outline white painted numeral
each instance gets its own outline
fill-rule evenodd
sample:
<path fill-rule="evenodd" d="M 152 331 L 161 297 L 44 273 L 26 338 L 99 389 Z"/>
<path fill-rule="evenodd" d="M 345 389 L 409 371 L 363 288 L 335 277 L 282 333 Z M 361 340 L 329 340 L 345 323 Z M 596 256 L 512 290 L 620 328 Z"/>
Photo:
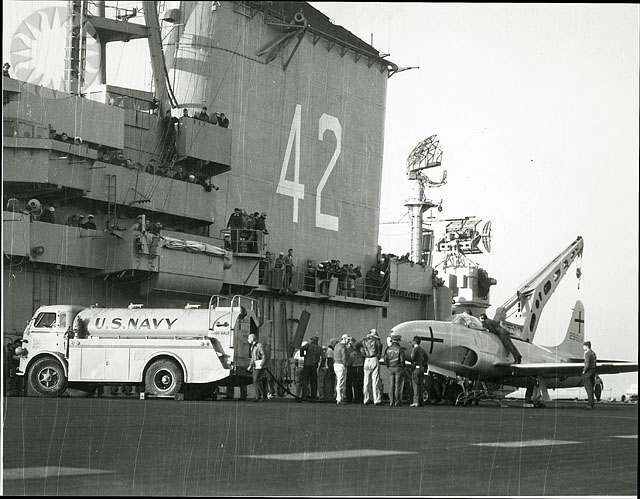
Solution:
<path fill-rule="evenodd" d="M 285 155 L 276 192 L 293 198 L 293 222 L 298 223 L 298 213 L 299 201 L 304 199 L 304 184 L 299 183 L 300 173 L 301 110 L 301 106 L 299 103 L 296 107 L 286 148 Z M 326 169 L 316 189 L 316 227 L 335 231 L 339 231 L 339 217 L 322 213 L 322 192 L 334 168 L 341 153 L 342 131 L 341 124 L 337 118 L 324 113 L 320 118 L 318 139 L 323 141 L 325 131 L 332 131 L 336 138 L 336 148 Z M 288 168 L 294 146 L 294 177 L 293 181 L 287 179 Z"/>
<path fill-rule="evenodd" d="M 298 223 L 298 201 L 304 199 L 304 184 L 299 183 L 300 157 L 300 140 L 301 118 L 301 106 L 298 104 L 295 111 L 282 167 L 279 181 L 276 192 L 293 198 L 293 222 Z M 292 148 L 295 142 L 294 167 L 294 180 L 292 181 L 286 179 Z"/>
<path fill-rule="evenodd" d="M 339 120 L 335 117 L 323 113 L 319 121 L 319 130 L 318 139 L 323 140 L 325 131 L 329 130 L 333 132 L 336 138 L 336 148 L 332 157 L 318 185 L 316 192 L 317 199 L 316 206 L 316 226 L 322 228 L 335 231 L 339 231 L 339 219 L 338 217 L 322 213 L 321 209 L 322 191 L 334 167 L 341 152 L 342 129 Z"/>

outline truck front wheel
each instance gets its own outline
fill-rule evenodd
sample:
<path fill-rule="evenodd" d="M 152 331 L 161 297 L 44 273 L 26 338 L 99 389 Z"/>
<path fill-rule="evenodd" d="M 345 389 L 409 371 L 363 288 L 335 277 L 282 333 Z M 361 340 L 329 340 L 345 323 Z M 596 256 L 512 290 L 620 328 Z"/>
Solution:
<path fill-rule="evenodd" d="M 181 368 L 173 361 L 166 359 L 161 359 L 153 362 L 146 371 L 145 378 L 145 384 L 146 390 L 149 394 L 157 396 L 175 396 L 181 389 L 183 382 L 183 374 Z"/>
<path fill-rule="evenodd" d="M 43 358 L 35 361 L 29 372 L 29 388 L 40 396 L 54 397 L 58 397 L 66 390 L 68 382 L 62 366 L 58 360 L 51 358 Z"/>

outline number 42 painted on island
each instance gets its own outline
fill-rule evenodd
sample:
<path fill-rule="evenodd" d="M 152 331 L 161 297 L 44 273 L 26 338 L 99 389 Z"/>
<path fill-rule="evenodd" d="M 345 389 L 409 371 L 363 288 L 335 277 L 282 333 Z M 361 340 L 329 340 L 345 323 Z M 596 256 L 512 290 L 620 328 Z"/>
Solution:
<path fill-rule="evenodd" d="M 301 105 L 297 103 L 294 115 L 278 184 L 275 192 L 293 198 L 293 222 L 298 223 L 298 202 L 304 199 L 304 184 L 300 184 L 300 142 L 301 120 Z M 316 189 L 316 198 L 315 221 L 317 227 L 335 231 L 339 231 L 339 218 L 321 212 L 322 192 L 341 152 L 342 128 L 339 120 L 335 117 L 324 113 L 319 120 L 319 127 L 318 140 L 323 140 L 324 134 L 327 130 L 332 131 L 336 138 L 336 148 Z M 294 180 L 286 180 L 292 149 L 294 153 Z"/>

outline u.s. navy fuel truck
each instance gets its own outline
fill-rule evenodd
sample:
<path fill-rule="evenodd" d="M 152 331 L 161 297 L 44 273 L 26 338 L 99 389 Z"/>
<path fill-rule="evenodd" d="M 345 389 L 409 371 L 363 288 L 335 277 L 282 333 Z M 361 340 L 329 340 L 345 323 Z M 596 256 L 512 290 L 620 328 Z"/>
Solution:
<path fill-rule="evenodd" d="M 18 374 L 26 377 L 29 392 L 44 396 L 56 397 L 63 393 L 70 382 L 101 384 L 119 383 L 128 384 L 144 384 L 146 393 L 157 396 L 175 396 L 185 384 L 215 383 L 226 384 L 248 384 L 250 374 L 245 370 L 249 363 L 248 334 L 259 334 L 259 312 L 256 301 L 242 296 L 227 298 L 212 296 L 208 308 L 160 309 L 148 309 L 133 304 L 126 308 L 89 308 L 72 305 L 56 305 L 39 307 L 24 330 L 22 347 L 17 352 L 20 356 L 20 366 Z"/>

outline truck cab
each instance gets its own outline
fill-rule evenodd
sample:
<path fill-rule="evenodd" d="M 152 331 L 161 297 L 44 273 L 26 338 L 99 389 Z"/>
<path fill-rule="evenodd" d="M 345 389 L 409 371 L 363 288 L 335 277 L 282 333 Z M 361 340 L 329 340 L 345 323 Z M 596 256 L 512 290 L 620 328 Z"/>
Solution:
<path fill-rule="evenodd" d="M 68 339 L 75 316 L 85 307 L 71 305 L 40 306 L 28 323 L 23 334 L 23 346 L 27 354 L 22 356 L 20 360 L 20 372 L 26 372 L 28 365 L 43 355 L 52 355 L 61 360 L 66 357 L 68 350 Z"/>

